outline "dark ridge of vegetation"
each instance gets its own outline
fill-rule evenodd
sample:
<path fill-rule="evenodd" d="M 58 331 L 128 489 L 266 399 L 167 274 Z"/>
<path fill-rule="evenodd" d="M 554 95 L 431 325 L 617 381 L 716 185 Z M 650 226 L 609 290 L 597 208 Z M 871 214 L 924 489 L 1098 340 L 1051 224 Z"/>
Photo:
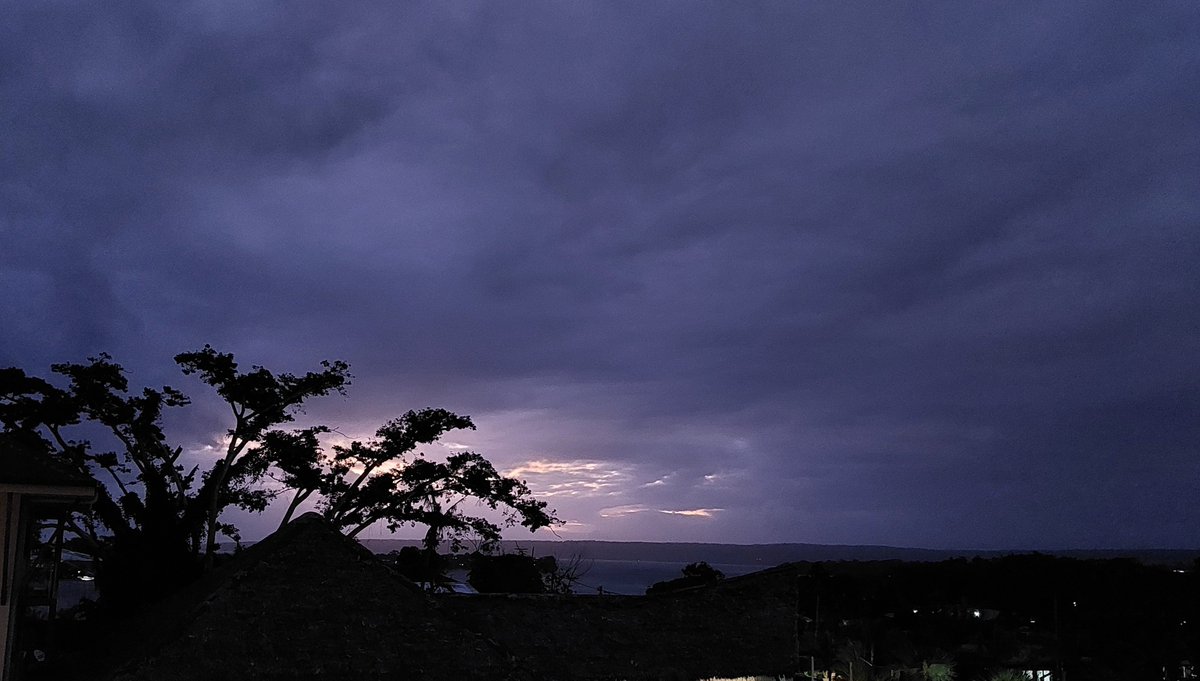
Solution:
<path fill-rule="evenodd" d="M 713 568 L 706 562 L 702 561 L 686 565 L 681 571 L 683 576 L 670 580 L 657 582 L 645 590 L 647 595 L 663 594 L 690 588 L 709 585 L 724 579 L 725 575 L 720 571 Z"/>
<path fill-rule="evenodd" d="M 496 547 L 506 552 L 525 550 L 541 555 L 578 556 L 590 560 L 652 561 L 683 564 L 703 560 L 712 565 L 724 564 L 754 566 L 764 569 L 791 562 L 879 561 L 938 562 L 958 558 L 970 559 L 976 556 L 989 559 L 1030 552 L 1013 550 L 927 549 L 863 545 L 835 545 L 788 543 L 752 544 L 578 540 L 552 540 L 523 539 L 499 541 Z M 1056 549 L 1040 551 L 1046 555 L 1084 559 L 1130 558 L 1147 565 L 1187 567 L 1200 556 L 1200 549 L 1108 549 L 1100 550 Z M 421 540 L 364 539 L 363 543 L 378 553 L 387 553 L 407 545 L 418 545 Z"/>

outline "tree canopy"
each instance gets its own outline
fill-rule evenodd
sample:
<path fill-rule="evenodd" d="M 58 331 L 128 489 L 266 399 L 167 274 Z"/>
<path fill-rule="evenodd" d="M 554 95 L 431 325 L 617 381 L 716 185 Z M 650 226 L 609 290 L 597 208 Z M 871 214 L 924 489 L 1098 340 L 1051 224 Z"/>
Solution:
<path fill-rule="evenodd" d="M 288 522 L 298 507 L 311 499 L 325 517 L 352 537 L 377 521 L 392 529 L 407 525 L 426 525 L 426 547 L 435 547 L 444 538 L 456 543 L 471 535 L 495 542 L 504 526 L 520 525 L 536 531 L 557 521 L 544 502 L 536 500 L 524 482 L 501 475 L 481 454 L 459 451 L 442 460 L 426 457 L 416 447 L 434 442 L 451 430 L 475 427 L 468 417 L 433 408 L 410 411 L 378 428 L 373 439 L 325 448 L 323 441 L 332 431 L 322 424 L 284 431 L 309 400 L 335 393 L 344 394 L 352 376 L 345 361 L 323 361 L 316 370 L 302 374 L 276 373 L 258 365 L 243 371 L 232 355 L 208 347 L 174 357 L 183 374 L 199 378 L 228 406 L 230 422 L 217 455 L 204 461 L 169 439 L 162 426 L 166 412 L 192 404 L 184 393 L 169 386 L 132 390 L 123 368 L 104 353 L 81 363 L 53 364 L 54 382 L 13 367 L 0 369 L 0 429 L 100 482 L 99 497 L 89 512 L 73 516 L 68 523 L 102 561 L 102 593 L 131 601 L 161 595 L 213 563 L 221 534 L 240 542 L 239 530 L 221 516 L 230 507 L 261 513 L 278 495 L 292 494 L 281 524 Z"/>
<path fill-rule="evenodd" d="M 432 443 L 451 430 L 475 428 L 470 418 L 437 408 L 410 411 L 378 428 L 372 441 L 354 441 L 325 451 L 319 437 L 325 430 L 319 427 L 266 433 L 255 453 L 280 471 L 284 485 L 294 493 L 282 522 L 286 523 L 299 505 L 316 494 L 321 514 L 352 537 L 379 521 L 394 530 L 406 525 L 426 525 L 425 548 L 434 549 L 445 539 L 458 546 L 468 536 L 491 543 L 499 539 L 503 526 L 521 525 L 533 531 L 556 522 L 546 503 L 536 500 L 524 482 L 501 475 L 485 457 L 470 451 L 455 452 L 442 461 L 427 458 L 415 450 L 419 445 Z M 470 502 L 495 512 L 492 518 L 470 512 Z"/>
<path fill-rule="evenodd" d="M 661 594 L 699 586 L 713 584 L 725 578 L 724 573 L 710 566 L 707 562 L 703 561 L 689 564 L 681 569 L 682 576 L 674 579 L 655 583 L 646 590 L 646 594 Z"/>

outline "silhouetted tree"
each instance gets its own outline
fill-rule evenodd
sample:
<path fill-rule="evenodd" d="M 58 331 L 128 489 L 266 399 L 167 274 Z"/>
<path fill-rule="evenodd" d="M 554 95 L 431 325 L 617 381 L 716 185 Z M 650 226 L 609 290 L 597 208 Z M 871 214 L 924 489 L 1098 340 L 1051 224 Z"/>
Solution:
<path fill-rule="evenodd" d="M 713 568 L 706 562 L 702 561 L 686 565 L 681 571 L 683 576 L 675 579 L 656 583 L 647 589 L 647 595 L 666 593 L 683 589 L 712 584 L 724 579 L 724 574 L 720 571 Z"/>
<path fill-rule="evenodd" d="M 527 555 L 515 554 L 507 554 L 491 556 L 476 552 L 471 558 L 468 582 L 480 593 L 543 593 L 545 589 L 537 559 Z"/>
<path fill-rule="evenodd" d="M 282 522 L 286 523 L 297 506 L 315 495 L 322 514 L 352 537 L 378 521 L 393 530 L 410 524 L 427 527 L 424 544 L 427 551 L 436 551 L 442 541 L 448 539 L 457 550 L 467 536 L 482 539 L 486 547 L 499 539 L 503 528 L 520 524 L 532 531 L 557 522 L 545 503 L 535 499 L 523 481 L 502 476 L 484 456 L 468 451 L 454 453 L 441 462 L 418 453 L 416 446 L 435 442 L 448 431 L 475 427 L 469 418 L 442 409 L 429 408 L 410 412 L 381 426 L 372 440 L 333 447 L 326 453 L 319 439 L 321 429 L 267 432 L 256 452 L 281 471 L 283 483 L 294 490 L 292 500 Z M 466 501 L 491 510 L 494 519 L 467 512 Z"/>
<path fill-rule="evenodd" d="M 260 366 L 247 373 L 240 372 L 232 357 L 208 347 L 175 357 L 185 374 L 198 373 L 230 406 L 234 419 L 223 455 L 203 472 L 199 463 L 185 470 L 182 447 L 169 444 L 161 426 L 165 410 L 190 404 L 185 394 L 168 386 L 131 391 L 123 368 L 104 353 L 86 362 L 55 364 L 50 369 L 66 379 L 64 388 L 15 368 L 0 369 L 0 425 L 8 436 L 100 481 L 97 500 L 89 512 L 72 517 L 70 527 L 102 558 L 100 583 L 105 593 L 123 601 L 151 597 L 194 575 L 202 561 L 212 562 L 218 532 L 238 540 L 237 527 L 220 521 L 222 511 L 230 506 L 261 512 L 271 500 L 272 492 L 258 484 L 270 463 L 248 454 L 248 447 L 267 429 L 290 420 L 307 399 L 342 390 L 349 378 L 346 363 L 323 362 L 321 371 L 302 375 L 274 374 Z"/>
<path fill-rule="evenodd" d="M 322 361 L 322 371 L 298 376 L 290 374 L 275 374 L 260 366 L 254 366 L 249 373 L 240 372 L 232 354 L 218 352 L 208 345 L 198 352 L 178 354 L 175 359 L 185 374 L 195 374 L 212 387 L 230 408 L 235 423 L 229 430 L 224 454 L 204 476 L 198 495 L 206 504 L 204 521 L 206 526 L 205 559 L 210 565 L 216 546 L 216 536 L 219 531 L 232 534 L 219 520 L 221 510 L 231 504 L 254 512 L 264 510 L 272 497 L 272 493 L 258 484 L 272 463 L 258 451 L 250 451 L 247 446 L 259 441 L 269 429 L 294 420 L 294 414 L 308 399 L 336 392 L 343 394 L 350 377 L 347 363 Z"/>
<path fill-rule="evenodd" d="M 561 565 L 554 556 L 535 557 L 522 553 L 491 555 L 475 552 L 470 557 L 469 583 L 480 593 L 490 593 L 569 594 L 581 571 L 578 561 L 573 560 Z"/>
<path fill-rule="evenodd" d="M 449 562 L 439 554 L 431 554 L 413 546 L 407 546 L 397 551 L 392 551 L 381 558 L 407 578 L 415 582 L 433 585 L 446 581 L 445 573 Z"/>
<path fill-rule="evenodd" d="M 184 374 L 199 376 L 228 405 L 232 420 L 217 461 L 184 467 L 183 447 L 169 444 L 162 427 L 165 410 L 190 404 L 185 394 L 168 386 L 131 393 L 123 368 L 104 353 L 82 364 L 54 364 L 51 370 L 66 379 L 63 387 L 15 368 L 0 369 L 0 422 L 4 436 L 99 480 L 99 498 L 89 512 L 72 517 L 70 526 L 101 559 L 100 587 L 108 600 L 130 602 L 155 597 L 188 580 L 214 559 L 219 534 L 241 541 L 236 527 L 221 518 L 229 506 L 260 513 L 280 492 L 293 491 L 283 522 L 305 501 L 316 494 L 323 514 L 352 537 L 376 521 L 394 528 L 411 523 L 428 526 L 425 545 L 432 552 L 444 536 L 456 543 L 471 533 L 493 543 L 504 526 L 519 524 L 533 530 L 556 522 L 544 503 L 536 500 L 523 482 L 500 475 L 486 458 L 471 452 L 454 453 L 443 462 L 425 458 L 414 448 L 435 441 L 449 430 L 474 427 L 469 418 L 440 409 L 413 410 L 379 428 L 374 439 L 324 451 L 319 438 L 330 430 L 322 425 L 287 432 L 276 428 L 291 421 L 309 399 L 343 391 L 351 378 L 345 362 L 321 362 L 321 370 L 298 375 L 273 373 L 259 365 L 243 372 L 232 356 L 209 347 L 174 357 Z M 463 511 L 468 498 L 497 512 L 494 520 Z M 265 484 L 268 474 L 283 486 Z M 92 441 L 103 434 L 106 445 Z"/>

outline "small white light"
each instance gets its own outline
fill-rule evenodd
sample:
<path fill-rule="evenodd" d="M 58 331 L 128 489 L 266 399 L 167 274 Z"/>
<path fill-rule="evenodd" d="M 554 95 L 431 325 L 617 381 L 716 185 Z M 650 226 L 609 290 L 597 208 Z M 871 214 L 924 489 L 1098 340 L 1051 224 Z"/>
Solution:
<path fill-rule="evenodd" d="M 918 614 L 918 609 L 914 609 L 912 610 L 913 614 Z"/>
<path fill-rule="evenodd" d="M 81 575 L 77 578 L 81 581 L 87 582 L 94 581 L 95 577 L 90 575 Z"/>
<path fill-rule="evenodd" d="M 981 611 L 978 609 L 976 609 L 972 611 L 972 616 L 975 618 L 981 618 Z"/>

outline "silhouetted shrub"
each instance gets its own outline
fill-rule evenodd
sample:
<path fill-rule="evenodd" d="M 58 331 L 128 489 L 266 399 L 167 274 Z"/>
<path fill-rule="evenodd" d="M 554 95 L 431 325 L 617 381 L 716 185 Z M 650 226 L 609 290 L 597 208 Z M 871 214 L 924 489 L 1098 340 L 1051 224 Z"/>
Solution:
<path fill-rule="evenodd" d="M 724 574 L 703 561 L 686 565 L 681 571 L 683 576 L 675 579 L 656 583 L 647 589 L 646 595 L 666 593 L 683 589 L 712 584 L 724 579 Z"/>

